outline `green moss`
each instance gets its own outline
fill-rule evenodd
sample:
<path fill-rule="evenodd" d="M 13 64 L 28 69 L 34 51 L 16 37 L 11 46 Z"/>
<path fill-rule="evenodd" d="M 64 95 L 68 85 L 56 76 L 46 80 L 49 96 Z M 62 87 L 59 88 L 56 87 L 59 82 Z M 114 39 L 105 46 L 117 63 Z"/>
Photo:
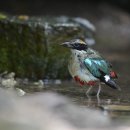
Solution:
<path fill-rule="evenodd" d="M 6 71 L 4 70 L 13 71 L 20 77 L 37 78 L 43 78 L 47 77 L 52 78 L 66 78 L 69 76 L 67 66 L 67 60 L 69 56 L 69 50 L 66 49 L 60 46 L 59 44 L 67 40 L 69 40 L 75 38 L 83 38 L 86 33 L 81 27 L 74 23 L 73 22 L 73 26 L 68 26 L 64 26 L 64 24 L 57 26 L 58 21 L 55 20 L 50 23 L 44 18 L 36 17 L 28 17 L 28 19 L 24 20 L 18 19 L 20 18 L 15 16 L 13 17 L 9 16 L 5 19 L 0 20 L 0 33 L 1 31 L 0 40 L 0 71 Z M 68 24 L 69 25 L 69 21 Z"/>
<path fill-rule="evenodd" d="M 0 14 L 0 21 L 2 19 L 6 19 L 7 17 L 5 14 L 1 13 Z"/>

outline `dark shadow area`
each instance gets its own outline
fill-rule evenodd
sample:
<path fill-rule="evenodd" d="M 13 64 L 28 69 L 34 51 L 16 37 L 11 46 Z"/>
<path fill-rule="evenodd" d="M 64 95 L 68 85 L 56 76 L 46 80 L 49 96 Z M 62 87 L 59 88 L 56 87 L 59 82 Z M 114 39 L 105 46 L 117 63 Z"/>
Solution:
<path fill-rule="evenodd" d="M 71 0 L 72 1 L 67 0 L 63 1 L 55 0 L 54 1 L 48 0 L 36 0 L 38 1 L 32 0 L 27 0 L 29 1 L 23 0 L 5 0 L 0 2 L 0 11 L 5 12 L 11 13 L 14 14 L 25 14 L 34 15 L 47 14 L 58 15 L 63 14 L 63 13 L 68 15 L 69 14 L 73 14 L 78 15 L 78 11 L 80 14 L 80 10 L 85 7 L 85 9 L 90 10 L 96 10 L 97 6 L 100 4 L 105 3 L 119 7 L 129 12 L 130 10 L 130 6 L 129 8 L 130 1 L 128 0 L 93 0 L 75 0 L 77 1 Z"/>

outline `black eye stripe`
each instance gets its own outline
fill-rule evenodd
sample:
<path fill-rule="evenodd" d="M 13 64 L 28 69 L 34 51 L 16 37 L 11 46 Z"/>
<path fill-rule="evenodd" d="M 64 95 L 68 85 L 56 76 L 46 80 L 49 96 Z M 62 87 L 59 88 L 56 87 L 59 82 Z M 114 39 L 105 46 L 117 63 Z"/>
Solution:
<path fill-rule="evenodd" d="M 75 47 L 79 47 L 81 45 L 79 43 L 75 43 L 74 45 Z"/>

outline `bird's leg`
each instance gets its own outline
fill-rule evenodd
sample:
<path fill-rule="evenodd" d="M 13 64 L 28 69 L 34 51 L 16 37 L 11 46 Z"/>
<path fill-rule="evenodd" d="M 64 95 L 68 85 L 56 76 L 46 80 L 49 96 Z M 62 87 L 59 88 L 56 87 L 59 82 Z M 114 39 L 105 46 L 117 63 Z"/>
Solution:
<path fill-rule="evenodd" d="M 87 91 L 86 93 L 87 97 L 89 97 L 89 93 L 93 86 L 90 86 Z"/>
<path fill-rule="evenodd" d="M 99 88 L 97 94 L 97 95 L 98 104 L 100 104 L 100 99 L 99 95 L 101 90 L 101 83 L 99 83 Z"/>
<path fill-rule="evenodd" d="M 86 95 L 88 99 L 88 106 L 91 106 L 92 100 L 91 102 L 91 97 L 89 95 L 90 90 L 94 87 L 92 86 L 90 86 L 86 92 Z"/>
<path fill-rule="evenodd" d="M 97 96 L 98 98 L 101 90 L 101 83 L 99 83 L 99 88 L 97 94 Z"/>

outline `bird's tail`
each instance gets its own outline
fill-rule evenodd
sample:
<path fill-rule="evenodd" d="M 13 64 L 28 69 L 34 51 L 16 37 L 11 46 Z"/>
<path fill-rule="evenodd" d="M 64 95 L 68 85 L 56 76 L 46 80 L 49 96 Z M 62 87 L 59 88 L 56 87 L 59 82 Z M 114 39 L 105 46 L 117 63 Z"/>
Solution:
<path fill-rule="evenodd" d="M 121 91 L 120 87 L 115 83 L 114 79 L 112 79 L 109 75 L 105 75 L 104 78 L 104 83 L 110 87 L 114 89 L 119 89 L 117 90 Z"/>

